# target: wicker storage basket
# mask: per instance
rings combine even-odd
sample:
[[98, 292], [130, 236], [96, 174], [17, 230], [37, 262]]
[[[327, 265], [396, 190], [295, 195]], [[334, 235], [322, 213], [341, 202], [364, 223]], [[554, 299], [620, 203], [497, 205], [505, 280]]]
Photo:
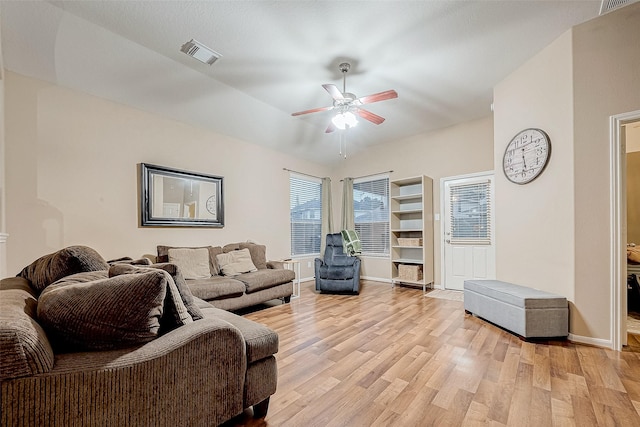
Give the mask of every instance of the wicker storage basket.
[[398, 238], [398, 245], [401, 246], [422, 246], [422, 238]]
[[398, 278], [402, 280], [419, 281], [423, 279], [423, 272], [422, 265], [400, 264], [398, 266]]

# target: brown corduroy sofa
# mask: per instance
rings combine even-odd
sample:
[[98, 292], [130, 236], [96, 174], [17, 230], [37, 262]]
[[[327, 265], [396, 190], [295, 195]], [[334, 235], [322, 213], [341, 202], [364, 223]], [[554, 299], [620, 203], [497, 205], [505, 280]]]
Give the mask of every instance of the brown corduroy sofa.
[[[38, 302], [47, 291], [33, 286], [30, 281], [21, 277], [0, 280], [0, 426], [170, 426], [215, 426], [232, 418], [252, 406], [256, 417], [266, 416], [270, 396], [275, 392], [277, 383], [277, 367], [274, 355], [278, 350], [278, 336], [274, 331], [262, 325], [213, 306], [197, 298], [190, 297], [189, 303], [196, 305], [200, 318], [164, 332], [141, 344], [109, 350], [58, 352], [55, 340], [38, 317], [41, 312]], [[67, 283], [62, 285], [52, 284], [52, 295], [84, 284], [73, 284], [73, 278], [82, 274], [112, 277], [94, 265], [86, 272], [66, 277]], [[165, 273], [156, 271], [145, 275], [157, 276]]]
[[[207, 249], [209, 254], [209, 263], [210, 277], [198, 279], [187, 279], [186, 282], [194, 296], [206, 301], [215, 307], [227, 310], [236, 310], [260, 304], [270, 300], [281, 299], [286, 303], [290, 301], [293, 291], [294, 272], [283, 267], [283, 263], [278, 261], [267, 261], [266, 254], [266, 246], [248, 242], [241, 242], [237, 243], [231, 243], [224, 246], [184, 247], [176, 247], [161, 245], [157, 246], [156, 262], [169, 262], [169, 249]], [[225, 254], [244, 249], [248, 250], [256, 271], [248, 272], [233, 276], [226, 276], [218, 261], [218, 255]]]

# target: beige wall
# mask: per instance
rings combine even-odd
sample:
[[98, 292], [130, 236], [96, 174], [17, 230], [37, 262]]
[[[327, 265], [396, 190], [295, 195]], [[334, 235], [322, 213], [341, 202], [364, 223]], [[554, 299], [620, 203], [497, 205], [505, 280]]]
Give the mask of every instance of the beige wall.
[[[334, 172], [332, 192], [333, 197], [334, 217], [338, 219], [335, 227], [340, 227], [340, 221], [342, 188], [339, 180], [346, 176], [355, 177], [392, 170], [391, 180], [422, 175], [430, 176], [434, 182], [434, 213], [440, 213], [440, 178], [493, 170], [493, 118], [490, 114], [483, 118], [432, 132], [385, 144], [377, 145], [346, 159]], [[366, 277], [382, 278], [390, 280], [391, 270], [389, 259], [371, 258], [364, 257], [362, 274]], [[440, 221], [434, 221], [435, 283], [438, 287], [441, 283], [440, 264]]]
[[574, 107], [575, 156], [574, 160], [575, 186], [576, 282], [575, 301], [579, 315], [572, 317], [575, 334], [610, 339], [610, 284], [611, 280], [610, 261], [610, 237], [609, 120], [610, 116], [640, 109], [640, 50], [637, 45], [640, 38], [640, 3], [635, 3], [576, 27], [573, 31]]
[[[561, 294], [573, 301], [574, 274], [573, 193], [573, 131], [571, 37], [570, 31], [558, 39], [514, 72], [494, 88], [494, 123], [495, 145], [494, 159], [498, 172], [496, 176], [496, 274], [498, 279]], [[552, 150], [549, 162], [545, 170], [537, 179], [526, 185], [517, 185], [508, 181], [502, 172], [502, 162], [505, 148], [513, 137], [521, 130], [530, 127], [542, 129], [550, 136]]]
[[611, 276], [610, 267], [609, 116], [640, 109], [640, 51], [634, 41], [640, 37], [640, 3], [636, 3], [578, 26], [563, 35], [496, 86], [494, 93], [495, 160], [498, 168], [505, 145], [515, 133], [524, 127], [541, 127], [551, 136], [552, 154], [547, 170], [536, 181], [524, 186], [511, 185], [501, 176], [496, 181], [497, 278], [556, 292], [566, 296], [571, 302], [570, 332], [576, 336], [592, 338], [604, 343], [611, 340], [611, 312], [610, 308]]
[[[7, 230], [11, 236], [8, 242], [8, 274], [14, 274], [37, 257], [72, 244], [84, 244], [95, 248], [107, 259], [125, 256], [137, 257], [147, 253], [155, 253], [156, 244], [187, 245], [221, 244], [250, 239], [267, 245], [267, 256], [272, 259], [288, 257], [290, 253], [289, 196], [289, 175], [282, 167], [321, 176], [330, 173], [326, 168], [271, 150], [81, 93], [13, 73], [6, 72], [6, 126]], [[225, 227], [221, 229], [177, 228], [138, 228], [138, 190], [136, 165], [142, 162], [224, 176]], [[310, 274], [303, 268], [302, 278]]]

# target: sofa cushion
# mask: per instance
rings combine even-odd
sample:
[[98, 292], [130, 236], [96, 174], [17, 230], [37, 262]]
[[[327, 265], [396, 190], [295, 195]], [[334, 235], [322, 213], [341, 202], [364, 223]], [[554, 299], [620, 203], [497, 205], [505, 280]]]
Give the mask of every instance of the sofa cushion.
[[33, 375], [50, 371], [54, 364], [54, 354], [49, 341], [43, 329], [36, 321], [37, 300], [27, 280], [22, 278], [8, 278], [3, 280], [0, 292], [0, 380]]
[[246, 285], [246, 293], [250, 293], [269, 288], [281, 284], [286, 283], [295, 279], [295, 274], [292, 270], [286, 269], [265, 269], [243, 274], [234, 278], [241, 281]]
[[211, 273], [209, 263], [209, 252], [207, 248], [200, 248], [196, 249], [186, 248], [169, 248], [168, 253], [169, 263], [179, 266], [183, 276], [186, 279], [201, 279], [211, 277]]
[[161, 268], [140, 267], [129, 265], [114, 265], [109, 270], [109, 277], [117, 277], [115, 276], [134, 274], [132, 275], [144, 274], [150, 271], [160, 270], [166, 277], [166, 284], [167, 286], [165, 299], [163, 303], [163, 312], [160, 321], [161, 329], [161, 333], [167, 332], [179, 326], [192, 322], [193, 320], [172, 277], [168, 272]]
[[157, 263], [165, 263], [169, 262], [168, 253], [169, 249], [178, 248], [196, 249], [201, 248], [207, 248], [209, 252], [209, 264], [210, 272], [212, 276], [219, 275], [220, 273], [216, 258], [216, 255], [224, 252], [220, 246], [214, 247], [210, 246], [190, 247], [176, 247], [161, 245], [157, 245]]
[[253, 263], [248, 249], [242, 249], [240, 250], [232, 251], [227, 253], [219, 254], [216, 257], [222, 274], [226, 276], [236, 276], [248, 272], [257, 271], [256, 267]]
[[160, 322], [163, 312], [163, 305], [170, 277], [167, 273], [161, 270], [150, 270], [140, 274], [126, 274], [104, 279], [75, 284], [63, 283], [50, 285], [43, 291], [38, 300], [37, 315], [55, 350], [60, 352], [94, 350], [105, 350], [126, 347], [150, 341], [157, 337], [160, 331]]
[[105, 260], [93, 249], [85, 246], [70, 246], [39, 258], [21, 271], [18, 275], [30, 281], [32, 286], [38, 293], [43, 291], [47, 286], [61, 278], [77, 273], [91, 271], [106, 270], [110, 267]]
[[186, 282], [195, 297], [205, 300], [212, 300], [226, 298], [232, 298], [242, 296], [245, 292], [246, 288], [245, 284], [238, 280], [232, 278], [219, 276], [214, 276], [207, 279], [194, 280], [190, 280]]
[[224, 310], [209, 306], [202, 309], [205, 317], [211, 316], [225, 321], [231, 324], [240, 330], [246, 343], [247, 363], [249, 364], [268, 357], [278, 352], [279, 342], [279, 338], [277, 333], [266, 326]]

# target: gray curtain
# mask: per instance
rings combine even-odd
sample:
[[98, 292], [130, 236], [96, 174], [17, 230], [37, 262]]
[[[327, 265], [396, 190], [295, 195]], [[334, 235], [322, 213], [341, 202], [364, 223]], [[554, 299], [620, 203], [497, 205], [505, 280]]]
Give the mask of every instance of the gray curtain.
[[324, 255], [326, 244], [326, 235], [333, 232], [332, 206], [331, 203], [331, 179], [327, 177], [322, 179], [322, 186], [321, 190], [322, 202], [321, 225], [321, 245], [320, 252], [322, 258]]
[[355, 230], [354, 217], [353, 194], [353, 178], [343, 178], [343, 188], [342, 211], [342, 217], [341, 224], [342, 230]]

